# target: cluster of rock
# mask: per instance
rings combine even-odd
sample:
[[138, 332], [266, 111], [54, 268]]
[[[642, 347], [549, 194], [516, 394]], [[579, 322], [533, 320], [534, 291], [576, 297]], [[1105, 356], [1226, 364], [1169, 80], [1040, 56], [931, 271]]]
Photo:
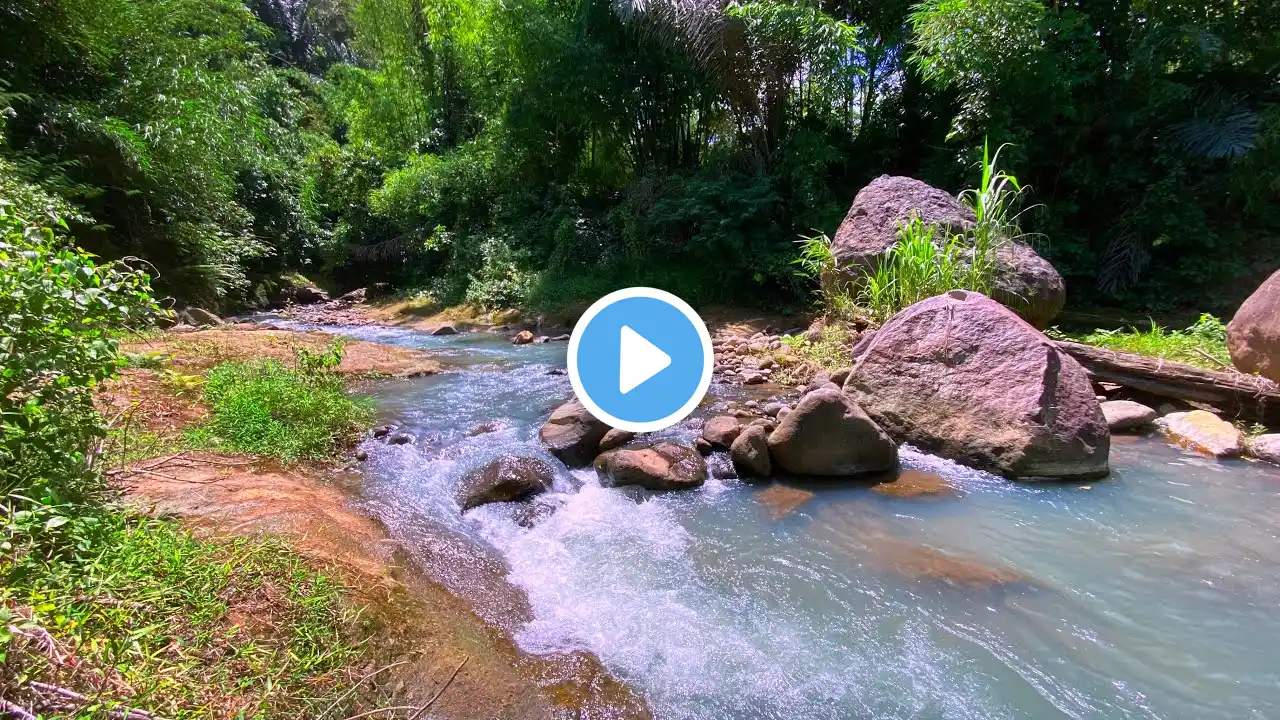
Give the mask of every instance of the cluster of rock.
[[533, 331], [526, 329], [521, 331], [511, 338], [511, 342], [515, 345], [536, 344], [543, 344], [551, 342], [565, 342], [569, 341], [571, 336], [566, 333], [560, 334], [553, 336], [539, 335], [535, 335]]
[[723, 379], [735, 381], [745, 385], [762, 384], [773, 379], [773, 375], [781, 368], [775, 355], [789, 355], [789, 349], [781, 342], [784, 335], [799, 334], [802, 330], [796, 329], [780, 335], [760, 331], [748, 337], [729, 335], [713, 337], [713, 348], [714, 356], [713, 373]]

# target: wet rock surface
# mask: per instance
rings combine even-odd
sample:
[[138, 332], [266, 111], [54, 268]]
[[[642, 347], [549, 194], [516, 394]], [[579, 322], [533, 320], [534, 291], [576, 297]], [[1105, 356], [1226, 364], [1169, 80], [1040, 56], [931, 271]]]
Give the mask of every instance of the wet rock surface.
[[488, 503], [519, 501], [548, 490], [554, 482], [555, 468], [539, 458], [512, 456], [503, 456], [474, 471], [463, 479], [457, 493], [458, 502], [463, 511]]
[[855, 402], [838, 390], [820, 389], [806, 395], [768, 437], [768, 446], [774, 461], [782, 469], [793, 474], [823, 476], [851, 476], [890, 470], [896, 467], [898, 460], [896, 444]]
[[600, 442], [612, 428], [596, 418], [575, 398], [556, 408], [540, 430], [539, 437], [550, 452], [571, 468], [590, 465], [600, 451]]
[[705, 482], [708, 472], [706, 462], [694, 448], [670, 442], [662, 442], [646, 448], [613, 450], [600, 456], [594, 463], [600, 480], [603, 485], [614, 487], [633, 485], [656, 491], [691, 489], [699, 487]]
[[1231, 458], [1240, 456], [1243, 449], [1243, 436], [1237, 427], [1213, 414], [1202, 410], [1173, 413], [1160, 418], [1156, 424], [1171, 440], [1186, 448], [1218, 458]]

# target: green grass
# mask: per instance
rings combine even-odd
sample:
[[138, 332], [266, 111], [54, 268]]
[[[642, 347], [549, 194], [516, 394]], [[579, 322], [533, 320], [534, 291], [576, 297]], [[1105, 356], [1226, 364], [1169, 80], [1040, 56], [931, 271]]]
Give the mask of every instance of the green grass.
[[1066, 333], [1053, 329], [1047, 334], [1060, 339], [1065, 339], [1119, 351], [1157, 357], [1212, 370], [1224, 370], [1232, 367], [1227, 347], [1225, 326], [1214, 315], [1202, 314], [1196, 323], [1184, 330], [1169, 330], [1158, 325], [1153, 321], [1148, 329], [1127, 328], [1113, 331], [1098, 330], [1088, 333]]
[[[362, 650], [345, 629], [359, 626], [359, 612], [343, 602], [341, 584], [311, 568], [278, 540], [198, 541], [172, 523], [104, 512], [67, 522], [58, 529], [81, 528], [67, 539], [80, 543], [74, 555], [45, 559], [33, 548], [9, 548], [0, 564], [6, 582], [0, 593], [0, 683], [5, 699], [28, 708], [55, 695], [29, 683], [43, 682], [87, 696], [86, 702], [68, 702], [56, 717], [108, 717], [106, 710], [127, 703], [168, 718], [233, 718], [314, 717], [340, 697], [363, 666]], [[336, 717], [346, 717], [367, 699], [352, 696], [341, 700]]]
[[188, 439], [195, 444], [222, 450], [276, 457], [286, 462], [326, 459], [337, 449], [354, 441], [361, 430], [372, 418], [371, 406], [366, 400], [348, 396], [341, 377], [325, 369], [325, 356], [307, 355], [299, 358], [301, 368], [289, 368], [274, 360], [223, 363], [209, 370], [204, 388], [204, 399], [210, 409], [210, 418], [205, 424], [188, 432]]

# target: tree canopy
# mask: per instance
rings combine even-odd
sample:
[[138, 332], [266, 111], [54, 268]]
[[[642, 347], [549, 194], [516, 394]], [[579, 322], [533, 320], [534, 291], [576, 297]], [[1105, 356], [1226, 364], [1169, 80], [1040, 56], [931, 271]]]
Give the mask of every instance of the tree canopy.
[[1030, 189], [1024, 223], [1067, 279], [1071, 300], [1143, 308], [1228, 308], [1280, 262], [1280, 4], [1255, 0], [945, 0], [866, 2], [859, 0], [253, 0], [7, 0], [0, 16], [0, 196], [61, 203], [85, 248], [108, 258], [137, 256], [154, 266], [156, 289], [183, 302], [233, 308], [263, 302], [274, 276], [296, 269], [345, 289], [380, 280], [427, 289], [439, 299], [497, 306], [596, 294], [626, 282], [660, 285], [696, 301], [801, 303], [809, 291], [793, 272], [797, 236], [835, 231], [858, 188], [882, 173], [911, 175], [954, 192], [973, 184], [984, 143], [1011, 145], [1002, 158]]

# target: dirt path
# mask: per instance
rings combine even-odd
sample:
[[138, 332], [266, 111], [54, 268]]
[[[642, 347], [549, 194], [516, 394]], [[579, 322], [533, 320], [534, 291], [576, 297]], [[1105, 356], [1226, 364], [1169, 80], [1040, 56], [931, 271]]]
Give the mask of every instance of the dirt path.
[[386, 535], [379, 523], [348, 508], [344, 476], [310, 467], [286, 468], [233, 455], [191, 452], [134, 465], [147, 471], [120, 475], [118, 481], [130, 503], [147, 512], [178, 517], [199, 534], [218, 537], [269, 534], [284, 537], [302, 554], [345, 580], [354, 601], [367, 607], [364, 617], [371, 655], [370, 672], [391, 665], [376, 676], [376, 682], [409, 705], [421, 705], [443, 690], [432, 708], [432, 717], [477, 720], [500, 718], [647, 718], [650, 714], [644, 701], [608, 673], [593, 656], [579, 653], [539, 658], [522, 653], [501, 631], [482, 620], [463, 601], [406, 566], [402, 549]]

